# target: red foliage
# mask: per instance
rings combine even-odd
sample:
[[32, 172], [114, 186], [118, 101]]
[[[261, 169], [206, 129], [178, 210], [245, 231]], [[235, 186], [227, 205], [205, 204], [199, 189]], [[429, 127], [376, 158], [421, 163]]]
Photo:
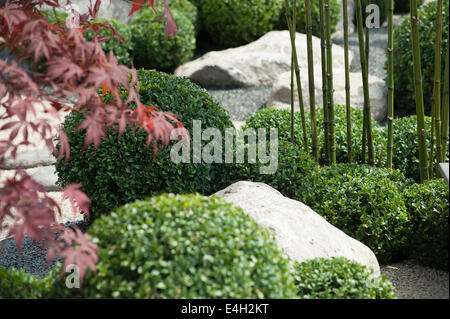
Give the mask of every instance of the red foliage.
[[[91, 29], [97, 35], [106, 28], [113, 30], [113, 35], [123, 39], [108, 23], [101, 24], [92, 22], [98, 12], [102, 0], [92, 0], [87, 14], [80, 15], [78, 28], [68, 28], [64, 23], [50, 24], [39, 11], [42, 5], [60, 8], [59, 0], [7, 0], [5, 5], [0, 8], [0, 51], [8, 50], [7, 58], [0, 59], [0, 119], [5, 122], [0, 131], [10, 130], [9, 137], [0, 141], [0, 166], [8, 153], [14, 159], [19, 145], [30, 145], [28, 138], [30, 131], [39, 134], [51, 152], [60, 158], [70, 158], [70, 148], [67, 137], [62, 130], [55, 134], [51, 129], [52, 119], [30, 119], [30, 114], [36, 114], [34, 103], [49, 101], [44, 107], [44, 112], [55, 118], [59, 116], [58, 111], [63, 109], [82, 112], [85, 119], [78, 128], [87, 130], [85, 147], [91, 143], [98, 147], [107, 129], [117, 124], [121, 135], [127, 125], [137, 125], [148, 132], [148, 144], [161, 142], [167, 145], [172, 127], [182, 127], [175, 115], [163, 112], [154, 107], [144, 105], [138, 98], [137, 70], [119, 64], [113, 54], [106, 55], [99, 44], [105, 40], [94, 36], [93, 41], [86, 41], [82, 34]], [[13, 236], [20, 250], [24, 234], [41, 243], [48, 249], [48, 261], [60, 256], [66, 264], [78, 264], [81, 282], [87, 268], [95, 269], [98, 247], [89, 240], [89, 236], [78, 230], [65, 229], [56, 222], [55, 214], [61, 214], [61, 210], [56, 202], [47, 195], [43, 186], [35, 181], [20, 168], [13, 178], [8, 179], [0, 189], [0, 230], [6, 218], [12, 219], [12, 224], [8, 227], [9, 235]], [[63, 198], [68, 198], [75, 212], [77, 206], [89, 218], [89, 199], [80, 189], [81, 185], [70, 185], [64, 190]], [[159, 19], [167, 17], [166, 34], [174, 36], [176, 28], [166, 0], [164, 12]], [[35, 68], [41, 61], [46, 61], [40, 73], [22, 66], [23, 61], [33, 61]], [[103, 104], [99, 89], [110, 92], [114, 98], [109, 104]], [[128, 100], [124, 102], [119, 98], [119, 86], [129, 91]], [[135, 0], [130, 14], [141, 8], [145, 0]], [[71, 97], [77, 101], [72, 107], [59, 101]], [[57, 155], [53, 140], [59, 137], [61, 147]], [[128, 106], [131, 102], [137, 105], [136, 111], [131, 111]], [[55, 232], [63, 232], [56, 241]], [[11, 53], [18, 57], [18, 61], [11, 59]], [[152, 7], [154, 1], [146, 0]]]

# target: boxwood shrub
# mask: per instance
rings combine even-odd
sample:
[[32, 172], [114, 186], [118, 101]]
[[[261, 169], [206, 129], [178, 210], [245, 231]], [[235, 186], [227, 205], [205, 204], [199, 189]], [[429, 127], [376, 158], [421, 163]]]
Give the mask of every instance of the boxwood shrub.
[[342, 257], [328, 258], [318, 258], [295, 264], [295, 281], [299, 297], [305, 299], [395, 299], [396, 297], [392, 283], [388, 281], [384, 275], [378, 277], [374, 275], [373, 270], [369, 270], [364, 266]]
[[[119, 140], [117, 130], [110, 128], [96, 151], [91, 145], [82, 151], [86, 131], [75, 129], [83, 119], [81, 113], [67, 115], [63, 127], [69, 139], [71, 154], [69, 161], [62, 160], [55, 165], [58, 176], [58, 184], [64, 186], [71, 183], [79, 183], [83, 185], [82, 189], [92, 201], [90, 207], [94, 217], [100, 214], [108, 213], [114, 208], [133, 201], [164, 192], [183, 193], [199, 192], [205, 194], [209, 194], [223, 187], [223, 164], [189, 163], [174, 164], [170, 159], [170, 144], [168, 148], [160, 148], [156, 157], [153, 159], [153, 147], [146, 147], [147, 132], [139, 129], [134, 136], [129, 127]], [[144, 104], [158, 106], [161, 110], [180, 115], [180, 119], [192, 137], [193, 120], [202, 120], [202, 127], [215, 127], [223, 133], [225, 128], [233, 126], [226, 111], [203, 89], [192, 83], [187, 79], [154, 71], [139, 70], [138, 75], [140, 86], [140, 99]], [[210, 141], [202, 141], [203, 145]]]
[[8, 268], [8, 269], [0, 267], [0, 299], [36, 299], [47, 298], [48, 294], [54, 283], [58, 275], [55, 271], [51, 272], [50, 275], [43, 278], [39, 278], [27, 273], [22, 269]]
[[[320, 37], [320, 27], [319, 20], [320, 22], [319, 0], [312, 0], [311, 3], [312, 32], [314, 36]], [[297, 7], [296, 22], [296, 31], [300, 33], [306, 33], [306, 27], [305, 8], [304, 1], [300, 1], [296, 0]], [[336, 31], [338, 22], [340, 21], [340, 3], [336, 0], [329, 0], [330, 7], [331, 27], [331, 32], [333, 33]], [[283, 0], [283, 9], [280, 15], [279, 21], [277, 23], [277, 27], [281, 30], [288, 30], [285, 14], [285, 4]], [[290, 8], [294, 8], [293, 7], [294, 0], [289, 0]]]
[[406, 205], [411, 217], [412, 230], [408, 239], [409, 245], [410, 258], [416, 260], [424, 265], [442, 269], [448, 272], [449, 268], [449, 188], [442, 178], [436, 180], [428, 181], [423, 184], [414, 184], [405, 189], [403, 193]]
[[[265, 108], [255, 113], [251, 116], [247, 118], [244, 128], [248, 127], [259, 128], [277, 128], [280, 140], [290, 141], [290, 110], [279, 110], [271, 108]], [[345, 106], [335, 105], [335, 118], [336, 152], [337, 162], [348, 162], [347, 141], [346, 111]], [[362, 158], [361, 152], [362, 144], [363, 110], [352, 109], [352, 124], [353, 158], [355, 162], [361, 162]], [[376, 157], [379, 158], [382, 153], [381, 159], [385, 159], [384, 153], [386, 152], [386, 144], [383, 132], [378, 130], [376, 122], [372, 120], [374, 145]], [[320, 161], [323, 165], [325, 156], [324, 144], [323, 111], [320, 107], [317, 111], [318, 133], [318, 140], [321, 158]], [[295, 112], [294, 135], [295, 142], [299, 147], [303, 147], [303, 137], [300, 112]], [[310, 135], [310, 122], [309, 113], [306, 113], [307, 128]]]
[[[410, 16], [404, 18], [400, 25], [394, 28], [395, 45], [394, 64], [394, 69], [397, 70], [394, 74], [395, 88], [395, 108], [409, 114], [415, 114], [415, 107], [413, 69]], [[429, 3], [422, 5], [418, 11], [419, 21], [419, 34], [422, 72], [423, 78], [423, 93], [426, 113], [430, 115], [431, 109], [431, 103], [433, 88], [434, 64], [435, 42], [435, 25], [437, 6], [437, 0]], [[443, 21], [442, 30], [442, 48], [441, 55], [445, 57], [448, 39], [449, 19], [449, 1], [444, 1]], [[443, 93], [444, 75], [443, 71], [441, 80], [442, 88]], [[441, 69], [444, 70], [445, 66], [445, 58], [443, 58]], [[385, 68], [387, 71], [387, 62]]]
[[[187, 16], [177, 9], [171, 9], [178, 31], [175, 37], [166, 37], [165, 23], [161, 22], [155, 22], [157, 16], [149, 6], [140, 10], [133, 19], [130, 24], [132, 32], [132, 39], [134, 47], [133, 58], [136, 68], [156, 69], [162, 71], [171, 72], [178, 66], [190, 59], [194, 54], [196, 42], [194, 26]], [[162, 7], [156, 6], [157, 12], [162, 12]]]
[[220, 46], [225, 47], [233, 47], [249, 43], [257, 39], [275, 28], [275, 25], [282, 11], [284, 0], [260, 0], [256, 1], [240, 0], [229, 0], [225, 1], [209, 0], [196, 0], [197, 6], [199, 10], [203, 30], [210, 36], [211, 40]]
[[[103, 23], [106, 21], [113, 26], [114, 29], [124, 38], [125, 42], [123, 42], [116, 36], [112, 39], [101, 43], [101, 46], [107, 55], [111, 50], [118, 60], [118, 63], [130, 66], [131, 62], [131, 53], [133, 50], [132, 34], [129, 26], [114, 19], [105, 20], [103, 19], [96, 19], [95, 23]], [[56, 18], [53, 10], [44, 10], [42, 13], [50, 23], [65, 22], [68, 16], [68, 14], [62, 11], [56, 10]], [[102, 37], [111, 37], [112, 33], [108, 28], [97, 36]], [[92, 30], [84, 33], [86, 41], [91, 41], [94, 33]]]
[[[169, 2], [169, 6], [171, 10], [174, 9], [185, 15], [191, 22], [193, 25], [196, 31], [198, 31], [199, 23], [198, 14], [199, 16], [197, 7], [193, 4], [193, 1], [183, 0], [172, 0]], [[156, 6], [161, 6], [164, 4], [164, 0], [158, 0], [154, 2]], [[158, 11], [159, 14], [163, 13]]]
[[278, 163], [276, 172], [273, 174], [261, 174], [260, 170], [261, 166], [266, 166], [269, 164], [261, 164], [259, 160], [259, 154], [257, 154], [257, 162], [254, 164], [249, 163], [237, 164], [233, 164], [226, 167], [228, 169], [227, 180], [228, 185], [238, 181], [246, 180], [254, 182], [261, 182], [267, 184], [281, 192], [285, 196], [291, 198], [300, 199], [303, 193], [307, 193], [312, 192], [313, 184], [309, 182], [309, 176], [315, 174], [319, 167], [312, 157], [307, 154], [300, 148], [296, 145], [285, 141], [280, 141], [278, 147]]
[[[394, 138], [393, 142], [394, 147], [393, 166], [403, 172], [407, 178], [412, 178], [418, 182], [420, 182], [418, 145], [417, 126], [417, 119], [416, 115], [394, 119]], [[428, 150], [431, 142], [431, 118], [426, 116], [425, 121], [427, 144]], [[386, 139], [388, 131], [387, 126], [384, 133], [385, 133]], [[448, 148], [447, 150], [447, 158], [448, 156]]]
[[160, 196], [128, 204], [116, 210], [109, 216], [105, 216], [95, 221], [89, 230], [93, 240], [99, 244], [99, 261], [97, 265], [98, 272], [95, 277], [88, 268], [82, 289], [66, 289], [61, 282], [53, 288], [53, 297], [60, 298], [72, 297], [77, 298], [296, 298], [295, 288], [290, 266], [267, 231], [260, 226], [244, 212], [219, 198], [196, 195], [181, 195], [165, 194]]
[[388, 262], [392, 260], [399, 260], [405, 257], [406, 251], [407, 237], [410, 233], [410, 218], [402, 194], [402, 188], [409, 182], [399, 171], [376, 168], [367, 165], [349, 164], [339, 164], [334, 166], [322, 167], [315, 176], [311, 175], [307, 181], [311, 182], [312, 186], [308, 188], [308, 192], [302, 192], [301, 198], [295, 198], [308, 205], [332, 224], [350, 236], [360, 241], [372, 249], [380, 262]]

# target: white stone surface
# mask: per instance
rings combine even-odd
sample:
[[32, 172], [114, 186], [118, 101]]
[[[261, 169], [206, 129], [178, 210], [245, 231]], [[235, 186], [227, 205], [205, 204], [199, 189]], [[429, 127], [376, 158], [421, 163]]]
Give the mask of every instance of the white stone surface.
[[[176, 75], [186, 77], [204, 87], [249, 87], [273, 84], [281, 74], [290, 70], [291, 60], [291, 45], [288, 31], [271, 31], [256, 41], [246, 45], [221, 51], [212, 51], [197, 59], [186, 63], [175, 70]], [[307, 48], [306, 34], [296, 33], [296, 43], [299, 63], [303, 77], [307, 77]], [[338, 69], [344, 67], [344, 49], [337, 45], [333, 45], [333, 66]], [[316, 71], [321, 73], [320, 39], [313, 36], [314, 64]], [[349, 58], [351, 63], [353, 56], [351, 52]]]
[[265, 184], [240, 181], [214, 194], [241, 208], [250, 216], [273, 235], [279, 247], [291, 260], [300, 262], [320, 257], [329, 258], [336, 256], [342, 256], [366, 266], [373, 268], [377, 274], [380, 270], [378, 262], [373, 252], [365, 245], [347, 235], [329, 223], [322, 217], [301, 202], [284, 197], [276, 190]]
[[[33, 180], [43, 185], [46, 191], [54, 191], [61, 190], [61, 187], [56, 185], [57, 177], [56, 171], [54, 166], [44, 166], [31, 168], [25, 170], [27, 174], [31, 176]], [[0, 170], [0, 187], [3, 187], [5, 180], [11, 178], [15, 175], [16, 170]]]
[[[69, 200], [67, 199], [62, 200], [62, 192], [50, 192], [46, 194], [56, 201], [61, 209], [61, 215], [56, 213], [56, 218], [57, 222], [63, 224], [69, 222], [73, 222], [83, 220], [83, 214], [81, 214], [79, 210], [75, 213], [74, 212], [71, 205]], [[4, 222], [0, 228], [0, 241], [6, 238], [8, 233], [7, 227], [11, 227], [11, 220], [9, 219]]]
[[[387, 88], [383, 79], [369, 75], [369, 90], [372, 116], [375, 121], [383, 121], [387, 115]], [[290, 109], [290, 72], [286, 72], [280, 75], [273, 88], [267, 106], [283, 109]], [[363, 109], [364, 101], [362, 77], [360, 72], [352, 72], [350, 75], [350, 90], [351, 106], [358, 109]], [[333, 73], [334, 99], [334, 103], [338, 105], [346, 105], [345, 79], [345, 68], [334, 68]], [[321, 72], [315, 72], [315, 93], [316, 107], [323, 107], [322, 82], [322, 76]], [[302, 91], [305, 110], [309, 110], [309, 87], [308, 78], [306, 75], [302, 77]], [[300, 111], [296, 83], [295, 86], [295, 110]]]

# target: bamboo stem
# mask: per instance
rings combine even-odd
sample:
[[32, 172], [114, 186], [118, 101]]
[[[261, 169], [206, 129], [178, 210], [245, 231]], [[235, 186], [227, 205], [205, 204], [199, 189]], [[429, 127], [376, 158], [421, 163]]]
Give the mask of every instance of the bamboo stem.
[[312, 29], [311, 6], [311, 0], [305, 0], [305, 8], [307, 39], [308, 70], [309, 99], [310, 105], [311, 137], [312, 135], [312, 154], [316, 161], [319, 161], [318, 149], [317, 132], [317, 127], [315, 99], [315, 93], [314, 70], [313, 50], [312, 37]]
[[371, 116], [370, 103], [370, 99], [368, 79], [368, 72], [366, 54], [365, 50], [363, 28], [362, 11], [361, 0], [357, 0], [356, 6], [357, 10], [357, 23], [359, 46], [362, 76], [364, 97], [364, 122], [365, 124], [363, 130], [363, 156], [365, 153], [365, 144], [364, 136], [367, 139], [369, 164], [374, 166], [374, 154], [372, 132]]
[[428, 158], [426, 140], [426, 132], [425, 128], [423, 91], [420, 50], [419, 43], [419, 33], [418, 26], [419, 20], [416, 0], [410, 0], [410, 8], [412, 43], [414, 78], [417, 124], [417, 128], [418, 134], [420, 175], [421, 183], [429, 179], [428, 168]]
[[[291, 81], [290, 85], [291, 91], [290, 90], [291, 96], [291, 141], [293, 144], [295, 137], [295, 132], [294, 128], [295, 122], [295, 107], [294, 86], [294, 58], [293, 51], [291, 51]], [[296, 30], [296, 5], [294, 5], [293, 8], [292, 25], [294, 30]], [[295, 32], [294, 34], [294, 40], [295, 38]]]
[[393, 155], [393, 134], [394, 130], [393, 126], [394, 116], [394, 55], [394, 37], [393, 26], [394, 4], [394, 0], [388, 0], [388, 49], [387, 47], [388, 55], [388, 114], [387, 118], [388, 122], [388, 130], [387, 153], [387, 161], [386, 166], [388, 169], [392, 169]]
[[449, 75], [449, 46], [450, 42], [447, 42], [446, 59], [445, 64], [444, 89], [442, 102], [442, 117], [441, 136], [442, 160], [444, 163], [447, 159], [447, 152], [449, 132]]
[[436, 18], [435, 54], [434, 59], [434, 82], [432, 104], [432, 113], [431, 144], [430, 148], [429, 171], [430, 178], [433, 178], [434, 174], [434, 147], [436, 143], [436, 158], [437, 164], [442, 163], [442, 151], [440, 142], [435, 142], [441, 140], [441, 120], [440, 116], [441, 110], [441, 60], [442, 26], [442, 14], [443, 2], [442, 0], [438, 0]]
[[299, 100], [301, 116], [302, 125], [304, 146], [305, 150], [309, 153], [308, 140], [308, 134], [307, 130], [305, 114], [303, 98], [301, 80], [300, 73], [300, 69], [298, 64], [298, 60], [295, 39], [295, 32], [292, 22], [289, 18], [289, 5], [288, 0], [285, 0], [286, 8], [286, 18], [289, 30], [292, 50], [294, 59], [294, 64], [296, 79], [298, 96]]
[[343, 0], [343, 19], [344, 41], [344, 48], [345, 70], [345, 80], [346, 102], [346, 108], [347, 130], [347, 144], [348, 162], [350, 163], [353, 161], [352, 140], [351, 113], [350, 85], [350, 77], [349, 72], [350, 68], [349, 61], [349, 50], [348, 46], [349, 42], [348, 37], [348, 0]]
[[328, 99], [328, 105], [329, 127], [329, 142], [330, 164], [332, 165], [336, 163], [336, 153], [335, 130], [334, 98], [333, 77], [332, 48], [331, 31], [331, 20], [329, 0], [325, 0], [324, 9], [326, 25], [326, 41], [327, 63], [327, 77]]
[[327, 101], [328, 101], [327, 75], [326, 67], [327, 63], [326, 52], [326, 43], [325, 28], [324, 5], [323, 0], [319, 0], [320, 26], [321, 53], [322, 84], [323, 110], [324, 137], [325, 162], [328, 166], [330, 162], [329, 143], [329, 122]]

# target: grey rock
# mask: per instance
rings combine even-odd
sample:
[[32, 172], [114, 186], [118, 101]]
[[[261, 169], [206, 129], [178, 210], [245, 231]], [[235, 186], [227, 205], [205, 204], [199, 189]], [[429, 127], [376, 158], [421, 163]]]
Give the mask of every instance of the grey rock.
[[4, 164], [0, 165], [0, 169], [15, 169], [20, 167], [25, 168], [30, 168], [40, 166], [46, 166], [53, 165], [57, 159], [52, 155], [48, 149], [36, 149], [28, 151], [21, 152], [16, 154], [16, 158], [8, 157], [5, 160]]
[[[56, 185], [57, 177], [56, 171], [54, 166], [45, 166], [41, 167], [37, 167], [31, 168], [25, 170], [27, 174], [31, 176], [33, 180], [43, 185], [46, 191], [56, 191], [61, 190], [61, 187]], [[4, 170], [0, 172], [0, 187], [2, 187], [6, 179], [11, 178], [15, 175], [16, 170]]]
[[[263, 36], [259, 39], [249, 44], [240, 47], [219, 51], [212, 51], [195, 60], [186, 63], [175, 70], [176, 75], [186, 77], [203, 87], [257, 87], [265, 85], [271, 85], [275, 82], [279, 75], [290, 70], [291, 60], [291, 47], [289, 31], [272, 31]], [[306, 34], [296, 33], [296, 42], [299, 64], [304, 73], [307, 69]], [[336, 68], [344, 67], [344, 51], [342, 47], [335, 45], [333, 47], [333, 63]], [[314, 64], [317, 70], [321, 73], [320, 39], [313, 36]], [[354, 55], [350, 53], [350, 62]]]

